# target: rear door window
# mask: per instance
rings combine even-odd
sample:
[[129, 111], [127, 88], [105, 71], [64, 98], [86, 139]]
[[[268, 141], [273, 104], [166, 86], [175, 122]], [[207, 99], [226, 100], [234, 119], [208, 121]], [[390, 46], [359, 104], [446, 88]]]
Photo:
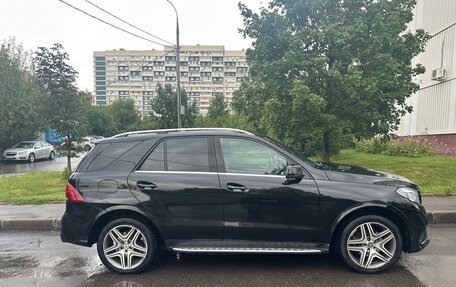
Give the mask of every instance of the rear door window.
[[140, 169], [143, 171], [174, 171], [197, 172], [206, 172], [210, 171], [208, 144], [208, 137], [189, 137], [187, 138], [176, 138], [168, 139], [160, 143], [153, 151], [144, 162]]

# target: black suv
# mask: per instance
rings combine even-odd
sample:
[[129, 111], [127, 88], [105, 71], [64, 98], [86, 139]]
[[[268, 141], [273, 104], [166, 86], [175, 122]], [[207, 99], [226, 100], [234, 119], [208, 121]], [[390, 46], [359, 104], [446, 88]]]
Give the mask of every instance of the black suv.
[[349, 267], [357, 272], [372, 273], [383, 271], [396, 263], [402, 252], [416, 252], [422, 250], [429, 242], [426, 231], [427, 221], [418, 186], [401, 177], [355, 166], [318, 163], [299, 156], [268, 139], [235, 129], [176, 129], [132, 132], [118, 135], [101, 141], [86, 155], [70, 178], [66, 191], [66, 211], [62, 218], [61, 241], [87, 246], [97, 245], [99, 257], [109, 269], [124, 274], [141, 272], [150, 265], [160, 247], [179, 253], [189, 252], [230, 253], [326, 253], [332, 250], [338, 252]]

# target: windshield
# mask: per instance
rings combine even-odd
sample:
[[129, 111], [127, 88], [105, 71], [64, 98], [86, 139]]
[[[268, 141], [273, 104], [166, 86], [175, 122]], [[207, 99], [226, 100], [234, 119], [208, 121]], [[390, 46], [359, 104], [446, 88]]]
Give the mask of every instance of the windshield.
[[15, 148], [32, 148], [34, 147], [34, 143], [32, 142], [21, 142], [12, 147]]
[[292, 150], [292, 149], [281, 144], [267, 137], [263, 137], [267, 140], [277, 145], [288, 152], [301, 160], [312, 167], [317, 168], [319, 165], [315, 162], [304, 156], [300, 155], [296, 152]]

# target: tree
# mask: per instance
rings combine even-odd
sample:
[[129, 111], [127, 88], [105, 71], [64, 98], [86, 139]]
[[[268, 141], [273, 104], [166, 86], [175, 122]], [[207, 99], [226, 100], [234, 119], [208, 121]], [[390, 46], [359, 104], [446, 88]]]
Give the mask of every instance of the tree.
[[3, 42], [0, 48], [0, 150], [5, 149], [22, 140], [31, 140], [35, 139], [42, 128], [41, 109], [41, 105], [40, 101], [43, 93], [36, 79], [33, 75], [32, 63], [29, 52], [25, 52], [20, 44], [17, 44], [13, 37], [8, 40]]
[[376, 134], [387, 134], [396, 129], [401, 115], [412, 109], [404, 101], [420, 87], [411, 81], [413, 76], [423, 73], [425, 68], [420, 65], [412, 66], [412, 59], [423, 50], [428, 36], [423, 30], [407, 31], [407, 25], [412, 19], [416, 0], [299, 0], [274, 0], [257, 15], [244, 5], [239, 4], [244, 21], [243, 35], [254, 39], [253, 48], [247, 51], [247, 58], [252, 63], [249, 78], [234, 98], [233, 105], [237, 112], [252, 113], [262, 129], [269, 135], [307, 153], [313, 152], [311, 146], [317, 146], [322, 149], [324, 161], [329, 161], [330, 150], [336, 150], [347, 138], [372, 136]]
[[108, 106], [108, 110], [113, 120], [115, 133], [121, 133], [130, 131], [138, 129], [141, 121], [140, 113], [136, 109], [133, 100], [129, 99], [126, 100], [118, 99]]
[[206, 118], [206, 120], [208, 120], [210, 126], [216, 127], [220, 127], [225, 125], [224, 124], [227, 120], [229, 116], [229, 112], [228, 105], [225, 101], [222, 93], [218, 94], [216, 94], [211, 100]]
[[[155, 123], [156, 127], [160, 129], [177, 128], [177, 95], [170, 84], [164, 86], [158, 85], [157, 90], [157, 95], [151, 102], [151, 106], [153, 114], [149, 115]], [[189, 106], [187, 94], [184, 90], [181, 93], [181, 104], [185, 109], [185, 113], [181, 117], [183, 127], [193, 127], [196, 118], [197, 112], [197, 108], [195, 103], [190, 104]]]
[[76, 156], [71, 150], [73, 142], [78, 140], [86, 131], [86, 121], [84, 111], [82, 110], [83, 104], [83, 95], [79, 93], [75, 85], [77, 74], [76, 70], [66, 62], [69, 60], [69, 55], [63, 51], [63, 45], [56, 43], [51, 48], [39, 47], [35, 54], [34, 62], [36, 65], [36, 75], [47, 94], [43, 98], [47, 120], [49, 128], [55, 128], [57, 133], [64, 137], [65, 141], [64, 145], [66, 150], [65, 153], [67, 157], [67, 170], [72, 171], [70, 157]]

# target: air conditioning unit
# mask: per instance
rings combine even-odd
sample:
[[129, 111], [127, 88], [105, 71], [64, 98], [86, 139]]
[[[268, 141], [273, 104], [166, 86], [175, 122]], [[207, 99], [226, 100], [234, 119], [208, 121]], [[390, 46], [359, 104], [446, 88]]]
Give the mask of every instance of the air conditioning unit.
[[440, 67], [432, 71], [432, 80], [442, 81], [446, 79], [446, 71], [445, 69]]

